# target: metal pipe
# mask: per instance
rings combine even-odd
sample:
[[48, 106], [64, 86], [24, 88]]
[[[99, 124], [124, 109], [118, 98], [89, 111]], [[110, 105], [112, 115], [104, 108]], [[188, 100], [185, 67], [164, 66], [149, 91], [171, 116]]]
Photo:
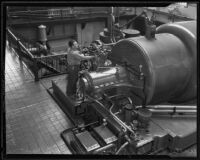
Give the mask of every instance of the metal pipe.
[[117, 42], [113, 43], [111, 43], [103, 44], [103, 46], [115, 45]]
[[[114, 113], [112, 112], [112, 108], [111, 108], [112, 107], [114, 106], [111, 106], [110, 109], [111, 116], [112, 115], [114, 115], [114, 119], [115, 117], [120, 124], [121, 124], [134, 134], [134, 131], [129, 128], [131, 127], [128, 126], [123, 122], [116, 116], [118, 113], [121, 113], [119, 112]], [[130, 97], [127, 97], [130, 103], [131, 105], [132, 103], [132, 101]], [[112, 98], [119, 96], [122, 96], [120, 95], [114, 95], [116, 96], [112, 96]]]
[[118, 111], [118, 112], [113, 113], [116, 115], [118, 115], [120, 113], [122, 113]]
[[109, 144], [94, 151], [93, 154], [98, 154], [100, 152], [110, 148], [114, 146], [114, 144], [112, 143], [110, 144]]
[[[124, 124], [120, 122], [122, 121], [119, 121], [118, 117], [116, 120], [114, 117], [116, 117], [111, 111], [111, 115], [112, 115], [115, 120], [119, 123], [124, 130], [125, 133], [127, 130], [127, 129], [124, 125]], [[102, 104], [102, 103], [95, 99], [89, 96], [87, 97], [92, 100], [98, 104], [105, 109], [107, 108]], [[114, 104], [113, 102], [110, 108], [112, 109], [114, 105]], [[115, 116], [113, 116], [113, 115], [114, 115]]]
[[114, 105], [112, 105], [109, 110], [110, 113], [116, 121], [117, 121], [124, 127], [132, 133], [135, 134], [135, 132], [128, 126], [115, 115], [112, 111], [112, 109]]
[[125, 142], [118, 150], [115, 154], [118, 155], [121, 151], [123, 149], [129, 144], [129, 142]]
[[[117, 122], [121, 125], [124, 130], [124, 132], [127, 132], [127, 128], [128, 129], [120, 119], [113, 113], [112, 112], [111, 110], [110, 113]], [[111, 105], [113, 106], [109, 107], [112, 109], [114, 106], [114, 104]]]
[[99, 104], [99, 105], [105, 109], [107, 108], [102, 104], [102, 103], [95, 99], [90, 96], [87, 96], [89, 99]]
[[153, 109], [148, 109], [153, 113], [197, 113], [197, 111], [195, 110], [172, 110], [174, 109], [170, 110], [163, 110], [159, 109], [161, 110]]
[[133, 104], [131, 99], [132, 98], [128, 97], [127, 98], [132, 106], [132, 104]]
[[[121, 125], [124, 130], [125, 133], [128, 129], [131, 133], [135, 134], [135, 132], [128, 126], [115, 115], [112, 111], [113, 107], [114, 107], [114, 103], [112, 101], [112, 104], [109, 110], [110, 113], [117, 122]], [[89, 96], [87, 97], [97, 103], [105, 109], [107, 108], [102, 104], [102, 103], [95, 99]]]
[[173, 109], [178, 110], [176, 109], [181, 110], [195, 110], [198, 108], [195, 106], [180, 106], [166, 105], [157, 105], [155, 106], [147, 106], [148, 109], [163, 109], [161, 110], [168, 109]]

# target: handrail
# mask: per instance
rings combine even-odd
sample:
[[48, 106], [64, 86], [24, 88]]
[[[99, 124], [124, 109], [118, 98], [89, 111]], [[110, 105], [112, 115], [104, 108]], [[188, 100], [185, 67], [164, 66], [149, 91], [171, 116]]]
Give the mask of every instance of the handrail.
[[16, 53], [18, 54], [20, 59], [24, 57], [28, 58], [31, 63], [32, 65], [33, 63], [33, 67], [31, 70], [33, 73], [35, 77], [35, 81], [37, 81], [42, 78], [46, 77], [48, 75], [40, 75], [40, 73], [42, 73], [41, 67], [44, 67], [49, 72], [50, 70], [50, 75], [52, 75], [63, 74], [67, 72], [66, 67], [65, 69], [66, 64], [62, 62], [63, 58], [66, 58], [67, 53], [63, 54], [51, 55], [41, 57], [37, 57], [35, 56], [27, 49], [25, 43], [24, 45], [20, 38], [19, 38], [8, 28], [7, 27], [8, 40], [12, 46], [14, 46]]
[[23, 45], [21, 41], [17, 42], [19, 43], [20, 47], [22, 47], [27, 53], [31, 58], [36, 58], [29, 52], [31, 51], [28, 51], [24, 45]]
[[104, 13], [108, 13], [108, 11], [89, 11], [91, 10], [87, 11], [73, 10], [71, 14], [70, 11], [70, 9], [55, 9], [51, 8], [53, 9], [42, 10], [28, 11], [23, 11], [9, 12], [9, 16], [21, 16], [26, 15], [26, 16], [30, 15], [34, 15], [39, 14], [37, 15], [52, 16], [66, 17], [70, 16], [63, 13], [67, 13], [66, 12], [71, 15], [72, 13], [75, 14], [93, 14]]
[[8, 27], [7, 29], [8, 33], [17, 41], [18, 39], [11, 31]]
[[41, 59], [46, 58], [50, 58], [55, 57], [68, 55], [67, 54], [66, 52], [65, 54], [61, 54], [51, 55], [39, 57], [35, 57], [35, 59]]
[[31, 51], [28, 51], [26, 47], [24, 45], [20, 40], [21, 39], [19, 39], [13, 34], [9, 28], [7, 28], [7, 32], [11, 35], [12, 39], [13, 37], [14, 39], [19, 45], [24, 51], [25, 49], [25, 51], [31, 58], [35, 58], [34, 57], [30, 52]]

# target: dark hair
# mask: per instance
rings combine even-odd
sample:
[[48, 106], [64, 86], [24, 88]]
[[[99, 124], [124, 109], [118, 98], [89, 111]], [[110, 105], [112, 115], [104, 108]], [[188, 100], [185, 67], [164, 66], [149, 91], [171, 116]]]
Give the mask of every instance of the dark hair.
[[71, 47], [72, 47], [74, 42], [76, 42], [76, 40], [71, 40], [68, 42], [68, 46]]

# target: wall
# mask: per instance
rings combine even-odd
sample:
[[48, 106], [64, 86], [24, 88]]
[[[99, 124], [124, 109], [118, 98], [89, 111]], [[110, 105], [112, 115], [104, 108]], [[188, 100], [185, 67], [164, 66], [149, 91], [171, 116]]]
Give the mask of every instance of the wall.
[[83, 46], [87, 46], [94, 40], [100, 39], [99, 38], [99, 33], [102, 32], [105, 26], [105, 22], [104, 21], [101, 21], [97, 22], [91, 22], [79, 24], [78, 23], [76, 27], [77, 31], [77, 37], [78, 35], [77, 39], [79, 43]]
[[180, 7], [179, 10], [181, 14], [182, 15], [193, 19], [197, 19], [197, 4], [188, 4], [188, 7], [184, 8], [185, 7]]
[[49, 33], [48, 37], [49, 43], [52, 48], [53, 53], [54, 52], [57, 52], [65, 50], [68, 48], [68, 43], [69, 39], [74, 38], [75, 38], [76, 34], [76, 24], [70, 24], [64, 23], [66, 24], [58, 24], [52, 25], [52, 26]]
[[34, 42], [37, 38], [37, 32], [38, 34], [37, 29], [37, 27], [35, 26], [32, 26], [28, 27], [17, 27], [13, 28], [14, 33], [15, 33], [18, 38], [24, 37], [25, 39], [34, 40]]

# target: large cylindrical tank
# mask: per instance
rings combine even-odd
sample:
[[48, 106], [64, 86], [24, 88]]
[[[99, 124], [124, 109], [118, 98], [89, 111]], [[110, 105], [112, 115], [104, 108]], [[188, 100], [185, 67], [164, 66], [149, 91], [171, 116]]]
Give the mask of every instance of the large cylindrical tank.
[[[138, 66], [136, 69], [142, 64], [142, 71], [145, 77], [145, 86], [146, 104], [155, 104], [165, 102], [169, 102], [178, 103], [185, 102], [191, 100], [195, 98], [197, 93], [196, 74], [196, 22], [192, 21], [186, 21], [186, 22], [167, 24], [162, 25], [157, 29], [157, 33], [154, 39], [149, 40], [144, 37], [143, 36], [125, 39], [120, 41], [113, 47], [112, 52], [109, 57], [114, 63], [120, 64], [125, 62], [129, 65]], [[142, 92], [137, 87], [134, 89], [133, 87], [133, 92], [142, 96]], [[133, 86], [137, 86], [136, 82], [132, 81]]]
[[48, 41], [47, 40], [46, 27], [45, 25], [42, 25], [38, 26], [38, 40], [42, 42]]

